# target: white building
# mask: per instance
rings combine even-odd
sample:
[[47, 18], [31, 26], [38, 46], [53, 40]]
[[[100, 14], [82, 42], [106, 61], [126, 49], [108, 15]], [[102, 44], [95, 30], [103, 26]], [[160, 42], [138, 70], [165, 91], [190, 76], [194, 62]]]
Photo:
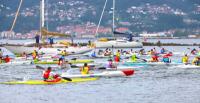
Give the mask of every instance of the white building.
[[167, 37], [167, 35], [163, 32], [159, 33], [145, 33], [139, 34], [139, 36], [144, 37]]
[[15, 32], [13, 31], [5, 31], [1, 32], [0, 36], [2, 37], [0, 38], [15, 38]]

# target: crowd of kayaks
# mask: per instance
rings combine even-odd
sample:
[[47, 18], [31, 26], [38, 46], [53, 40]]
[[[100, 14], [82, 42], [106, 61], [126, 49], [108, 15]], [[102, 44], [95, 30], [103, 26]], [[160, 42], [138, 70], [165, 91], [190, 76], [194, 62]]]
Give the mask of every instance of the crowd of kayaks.
[[[152, 49], [146, 52], [143, 48], [138, 51], [133, 51], [132, 49], [129, 51], [121, 50], [117, 50], [115, 53], [113, 50], [106, 48], [108, 49], [102, 50], [98, 50], [98, 52], [95, 50], [89, 53], [83, 54], [79, 54], [79, 56], [84, 57], [85, 57], [85, 59], [75, 58], [69, 59], [68, 55], [62, 51], [61, 52], [63, 53], [53, 54], [42, 54], [39, 56], [38, 54], [34, 53], [27, 55], [13, 58], [8, 62], [3, 63], [3, 62], [0, 63], [0, 66], [21, 65], [36, 65], [36, 68], [44, 70], [44, 68], [51, 66], [55, 71], [59, 69], [64, 69], [79, 68], [83, 67], [83, 63], [87, 63], [91, 70], [105, 70], [99, 73], [94, 73], [82, 75], [83, 74], [76, 74], [62, 73], [60, 79], [50, 80], [51, 81], [37, 80], [15, 81], [0, 83], [3, 84], [28, 84], [32, 85], [47, 84], [55, 84], [75, 82], [81, 82], [97, 80], [100, 77], [107, 77], [126, 76], [130, 76], [134, 74], [134, 69], [138, 67], [145, 66], [157, 66], [164, 65], [171, 66], [171, 68], [200, 68], [200, 51], [191, 51], [191, 55], [195, 56], [194, 57], [194, 61], [193, 59], [191, 63], [189, 60], [189, 55], [185, 55], [181, 58], [179, 55], [180, 61], [172, 61], [170, 58], [174, 56], [177, 56], [178, 53], [173, 53], [168, 51], [163, 48], [162, 48], [160, 53], [156, 52], [155, 48]], [[100, 61], [96, 61], [97, 58], [104, 58]], [[168, 62], [163, 60], [167, 58]], [[3, 61], [5, 59], [1, 59], [1, 61]]]

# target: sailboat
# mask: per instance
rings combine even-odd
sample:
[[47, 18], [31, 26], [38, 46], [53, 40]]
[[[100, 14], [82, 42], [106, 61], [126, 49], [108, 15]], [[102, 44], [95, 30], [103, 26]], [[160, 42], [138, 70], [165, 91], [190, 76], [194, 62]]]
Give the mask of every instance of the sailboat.
[[[64, 50], [70, 54], [80, 54], [92, 51], [94, 49], [92, 48], [87, 46], [83, 47], [76, 47], [70, 46], [66, 48], [66, 47], [61, 48], [53, 47], [54, 48], [50, 47], [36, 47], [32, 45], [33, 46], [21, 45], [15, 45], [8, 44], [4, 45], [5, 48], [14, 53], [18, 54], [27, 53], [27, 54], [31, 53], [35, 50], [36, 50], [40, 53], [51, 54], [57, 54]], [[41, 0], [40, 2], [41, 6], [40, 4], [41, 10], [41, 21], [40, 25], [41, 31], [40, 29], [41, 33], [41, 36], [44, 35], [62, 36], [64, 35], [62, 34], [61, 34], [53, 32], [49, 32], [45, 30], [41, 29], [44, 28], [44, 0]], [[21, 1], [19, 7], [20, 9], [22, 1], [22, 0]], [[16, 20], [15, 18], [14, 23]], [[19, 8], [18, 11], [19, 13]], [[12, 27], [13, 29], [13, 26]]]
[[[128, 40], [126, 39], [109, 40], [106, 39], [102, 40], [98, 40], [94, 42], [96, 47], [99, 48], [112, 48], [110, 47], [114, 48], [112, 47], [119, 48], [140, 48], [144, 45], [140, 42], [138, 41], [133, 41], [131, 36], [131, 39]], [[113, 30], [113, 35], [114, 37], [115, 33], [117, 33], [115, 30], [115, 0], [113, 0], [113, 13], [112, 11], [113, 15], [113, 23], [112, 27], [113, 25], [112, 32]], [[99, 22], [96, 32], [97, 35], [99, 25], [100, 25], [101, 20], [103, 16], [104, 11], [107, 3], [107, 0], [106, 0], [104, 6]]]

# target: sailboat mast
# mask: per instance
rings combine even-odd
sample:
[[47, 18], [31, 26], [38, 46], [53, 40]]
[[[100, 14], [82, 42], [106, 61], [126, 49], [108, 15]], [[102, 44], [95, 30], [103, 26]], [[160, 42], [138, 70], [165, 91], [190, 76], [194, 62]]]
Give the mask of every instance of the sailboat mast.
[[101, 14], [100, 20], [99, 20], [97, 28], [95, 32], [95, 36], [97, 36], [99, 27], [100, 27], [100, 24], [104, 13], [107, 3], [108, 0], [105, 0], [104, 6]]
[[113, 23], [112, 27], [113, 37], [114, 37], [115, 23], [115, 0], [113, 0]]
[[44, 28], [44, 0], [41, 0], [40, 3], [40, 35], [42, 38], [42, 28]]
[[16, 13], [15, 16], [13, 23], [11, 27], [10, 31], [13, 31], [14, 26], [15, 26], [18, 15], [22, 4], [23, 0], [20, 0], [20, 3]]

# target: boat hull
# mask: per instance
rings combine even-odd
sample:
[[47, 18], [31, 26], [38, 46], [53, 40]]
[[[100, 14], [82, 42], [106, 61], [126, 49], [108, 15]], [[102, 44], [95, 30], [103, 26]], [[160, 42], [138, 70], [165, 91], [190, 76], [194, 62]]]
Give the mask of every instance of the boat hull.
[[51, 54], [57, 54], [61, 53], [61, 51], [65, 50], [70, 54], [81, 54], [89, 52], [93, 50], [92, 48], [86, 47], [76, 47], [60, 48], [40, 48], [40, 49], [36, 47], [32, 47], [20, 46], [14, 45], [16, 46], [9, 46], [8, 45], [4, 46], [5, 48], [12, 52], [17, 54], [21, 54], [25, 52], [25, 53], [29, 54], [33, 52], [35, 50], [36, 50], [40, 53]]
[[113, 40], [109, 41], [101, 42], [103, 41], [97, 41], [95, 42], [95, 46], [98, 48], [113, 48], [111, 47], [118, 48], [140, 48], [144, 45], [142, 43], [134, 41], [128, 42], [130, 41], [122, 41]]

